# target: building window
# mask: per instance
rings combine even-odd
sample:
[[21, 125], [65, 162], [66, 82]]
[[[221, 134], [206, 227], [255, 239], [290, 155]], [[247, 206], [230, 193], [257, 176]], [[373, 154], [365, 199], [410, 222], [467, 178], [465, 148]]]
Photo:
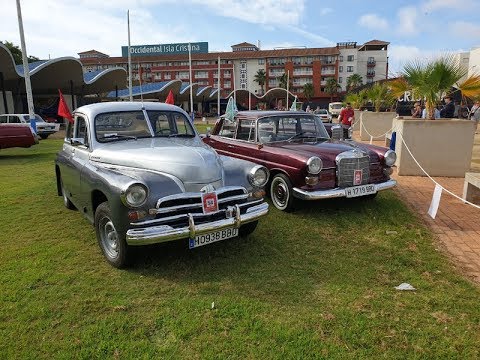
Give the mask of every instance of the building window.
[[338, 83], [343, 83], [343, 78], [341, 77], [338, 78]]
[[354, 61], [354, 55], [348, 55], [347, 57], [347, 61]]
[[339, 72], [343, 72], [343, 66], [339, 66]]
[[224, 81], [224, 88], [231, 88], [231, 81]]
[[353, 66], [347, 66], [347, 72], [353, 72]]
[[339, 57], [339, 61], [341, 62], [345, 61], [343, 59], [343, 55], [340, 55]]
[[200, 78], [208, 78], [208, 71], [195, 71], [195, 78], [199, 79]]
[[246, 63], [244, 62], [242, 62], [240, 66], [241, 69], [246, 69]]
[[373, 57], [368, 57], [368, 62], [370, 63], [374, 63], [375, 62], [375, 58]]
[[164, 75], [164, 79], [167, 80], [171, 80], [171, 74], [169, 73], [165, 73]]
[[265, 59], [258, 59], [258, 64], [260, 65], [264, 65], [265, 63]]

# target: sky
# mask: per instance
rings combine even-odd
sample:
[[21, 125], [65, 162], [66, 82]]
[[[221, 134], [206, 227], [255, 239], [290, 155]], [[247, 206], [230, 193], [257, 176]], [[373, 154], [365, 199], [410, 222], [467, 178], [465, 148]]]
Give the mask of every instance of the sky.
[[[464, 51], [480, 46], [480, 0], [241, 0], [20, 0], [26, 44], [27, 54], [43, 59], [71, 56], [78, 57], [78, 52], [94, 49], [112, 56], [121, 56], [121, 47], [128, 45], [127, 18], [127, 9], [130, 13], [131, 45], [148, 45], [193, 42], [208, 42], [210, 52], [231, 51], [231, 45], [246, 42], [258, 45], [263, 50], [293, 47], [321, 47], [334, 46], [338, 42], [355, 42], [361, 44], [374, 39], [390, 42], [388, 52], [391, 75], [397, 74], [407, 63], [417, 60], [426, 60], [443, 54]], [[20, 46], [20, 39], [16, 4], [16, 0], [0, 0], [0, 41], [9, 41]]]

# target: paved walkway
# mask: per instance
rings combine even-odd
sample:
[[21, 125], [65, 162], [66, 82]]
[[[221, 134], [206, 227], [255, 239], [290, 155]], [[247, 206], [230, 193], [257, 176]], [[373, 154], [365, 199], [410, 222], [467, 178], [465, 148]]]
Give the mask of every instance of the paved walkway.
[[[398, 176], [395, 171], [392, 177], [398, 181], [395, 189], [405, 201], [409, 207], [420, 215], [426, 224], [433, 232], [438, 242], [438, 247], [445, 251], [450, 257], [454, 266], [476, 283], [480, 284], [480, 210], [463, 202], [449, 194], [443, 190], [436, 218], [432, 219], [427, 213], [431, 202], [435, 185], [428, 177], [414, 176]], [[436, 177], [434, 179], [444, 188], [461, 197], [463, 192], [464, 178]], [[480, 135], [476, 135], [474, 148], [473, 161], [479, 158]], [[472, 171], [480, 172], [479, 166], [472, 162]], [[385, 146], [384, 142], [373, 141], [375, 145]], [[353, 136], [357, 141], [360, 137], [356, 131]]]

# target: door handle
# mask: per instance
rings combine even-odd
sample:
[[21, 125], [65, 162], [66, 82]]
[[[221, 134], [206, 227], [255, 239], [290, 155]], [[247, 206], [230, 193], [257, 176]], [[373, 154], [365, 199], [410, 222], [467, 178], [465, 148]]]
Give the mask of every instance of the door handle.
[[228, 148], [234, 148], [234, 146], [232, 145], [227, 145]]

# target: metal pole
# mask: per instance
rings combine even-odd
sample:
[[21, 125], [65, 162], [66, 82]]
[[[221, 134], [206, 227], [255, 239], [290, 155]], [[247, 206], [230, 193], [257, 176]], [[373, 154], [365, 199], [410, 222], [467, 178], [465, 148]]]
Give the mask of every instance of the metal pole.
[[251, 94], [250, 89], [248, 89], [249, 99], [249, 110], [251, 110]]
[[20, 0], [16, 0], [18, 21], [20, 35], [22, 54], [25, 83], [26, 92], [28, 109], [30, 119], [33, 120], [34, 118], [34, 108], [32, 91], [29, 72], [27, 52], [25, 42], [23, 24], [21, 11]]
[[7, 115], [9, 113], [7, 100], [6, 98], [6, 94], [4, 80], [3, 72], [0, 72], [0, 85], [2, 89], [2, 94], [4, 106], [4, 110]]
[[131, 57], [130, 38], [130, 27], [129, 14], [129, 10], [127, 10], [127, 15], [128, 35], [128, 79], [129, 97], [129, 101], [133, 101], [132, 86], [132, 68]]
[[218, 76], [217, 82], [218, 80], [217, 87], [218, 88], [217, 95], [217, 116], [220, 117], [220, 57], [218, 57]]
[[233, 74], [233, 83], [234, 95], [234, 100], [236, 105], [236, 94], [235, 79], [235, 65], [233, 62], [232, 66], [233, 72], [232, 70]]
[[194, 117], [193, 98], [193, 82], [192, 71], [191, 52], [191, 45], [192, 44], [188, 43], [188, 47], [189, 63], [189, 68], [190, 88], [190, 109], [192, 118], [192, 122], [194, 121]]
[[286, 91], [287, 91], [286, 98], [286, 110], [290, 109], [289, 108], [288, 106], [289, 96], [289, 70], [287, 70], [287, 78]]
[[73, 91], [73, 82], [74, 81], [70, 80], [70, 90], [72, 106], [72, 109], [76, 109], [76, 105], [75, 98]]

